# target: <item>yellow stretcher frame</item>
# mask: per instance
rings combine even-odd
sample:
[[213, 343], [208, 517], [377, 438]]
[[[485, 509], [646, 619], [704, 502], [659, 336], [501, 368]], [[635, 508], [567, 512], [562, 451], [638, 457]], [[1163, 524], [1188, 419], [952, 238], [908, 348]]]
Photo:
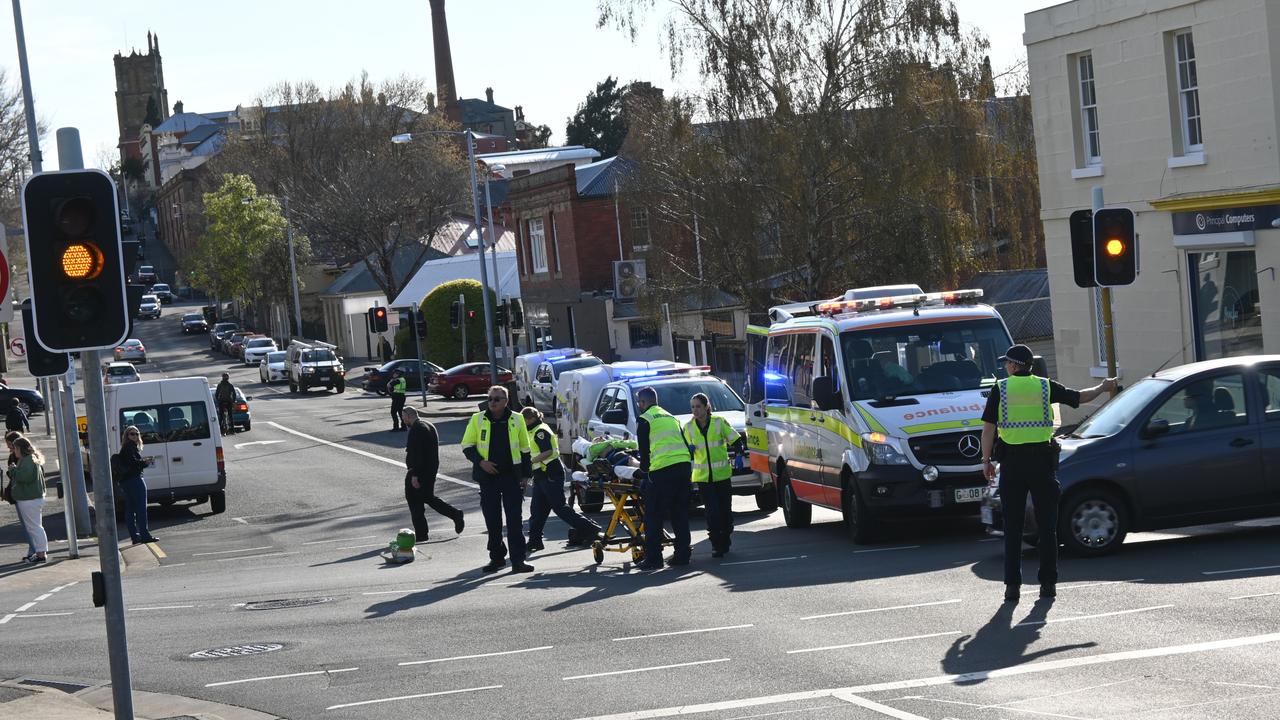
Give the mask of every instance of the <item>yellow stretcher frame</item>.
[[[598, 565], [602, 564], [605, 552], [630, 553], [632, 561], [637, 564], [644, 561], [645, 528], [643, 499], [639, 481], [620, 478], [606, 480], [589, 480], [588, 484], [599, 488], [614, 506], [614, 510], [601, 538], [592, 543], [593, 561]], [[663, 546], [673, 545], [673, 539], [662, 529], [663, 535]], [[622, 526], [629, 534], [625, 537], [614, 536]]]

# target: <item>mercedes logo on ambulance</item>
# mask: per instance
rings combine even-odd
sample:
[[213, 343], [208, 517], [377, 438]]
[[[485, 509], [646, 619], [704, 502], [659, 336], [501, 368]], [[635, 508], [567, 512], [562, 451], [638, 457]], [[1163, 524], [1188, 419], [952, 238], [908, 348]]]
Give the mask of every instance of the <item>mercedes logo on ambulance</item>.
[[957, 444], [958, 449], [962, 456], [969, 458], [977, 457], [981, 451], [980, 441], [973, 434], [968, 434], [961, 437]]

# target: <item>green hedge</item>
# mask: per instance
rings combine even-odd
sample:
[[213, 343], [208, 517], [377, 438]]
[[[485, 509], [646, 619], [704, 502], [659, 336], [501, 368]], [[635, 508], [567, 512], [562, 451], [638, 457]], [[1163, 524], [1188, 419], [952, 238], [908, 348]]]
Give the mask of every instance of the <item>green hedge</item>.
[[[456, 300], [460, 294], [465, 296], [467, 311], [475, 311], [475, 317], [466, 323], [467, 343], [469, 350], [466, 360], [472, 362], [487, 360], [487, 347], [484, 341], [485, 327], [481, 284], [477, 280], [461, 279], [443, 283], [430, 292], [420, 305], [426, 325], [425, 358], [447, 369], [463, 362], [461, 347], [462, 331], [451, 327], [449, 320], [450, 304]], [[491, 307], [497, 302], [491, 289], [489, 293]], [[405, 338], [407, 347], [412, 345], [411, 336]], [[397, 336], [397, 346], [401, 342]]]

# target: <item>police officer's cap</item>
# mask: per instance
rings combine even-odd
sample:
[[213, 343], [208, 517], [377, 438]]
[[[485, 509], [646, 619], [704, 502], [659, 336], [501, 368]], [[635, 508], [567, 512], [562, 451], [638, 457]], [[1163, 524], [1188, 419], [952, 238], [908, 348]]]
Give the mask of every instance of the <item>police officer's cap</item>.
[[1000, 361], [1011, 361], [1019, 364], [1025, 367], [1031, 366], [1034, 360], [1034, 355], [1031, 349], [1025, 344], [1015, 344], [1009, 348], [1005, 355], [999, 358]]

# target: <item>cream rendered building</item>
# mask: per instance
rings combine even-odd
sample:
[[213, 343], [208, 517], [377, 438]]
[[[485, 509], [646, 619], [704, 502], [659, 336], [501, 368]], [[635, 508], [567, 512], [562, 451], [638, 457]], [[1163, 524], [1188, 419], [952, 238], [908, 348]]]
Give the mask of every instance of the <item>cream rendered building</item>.
[[1092, 187], [1102, 186], [1107, 206], [1125, 206], [1136, 212], [1141, 272], [1135, 284], [1114, 290], [1116, 357], [1124, 381], [1131, 382], [1161, 366], [1234, 355], [1280, 351], [1280, 176], [1280, 91], [1280, 3], [1276, 0], [1076, 0], [1026, 14], [1024, 42], [1027, 47], [1059, 379], [1074, 388], [1091, 385], [1106, 371], [1097, 293], [1074, 284], [1068, 217], [1073, 210], [1090, 208]]

